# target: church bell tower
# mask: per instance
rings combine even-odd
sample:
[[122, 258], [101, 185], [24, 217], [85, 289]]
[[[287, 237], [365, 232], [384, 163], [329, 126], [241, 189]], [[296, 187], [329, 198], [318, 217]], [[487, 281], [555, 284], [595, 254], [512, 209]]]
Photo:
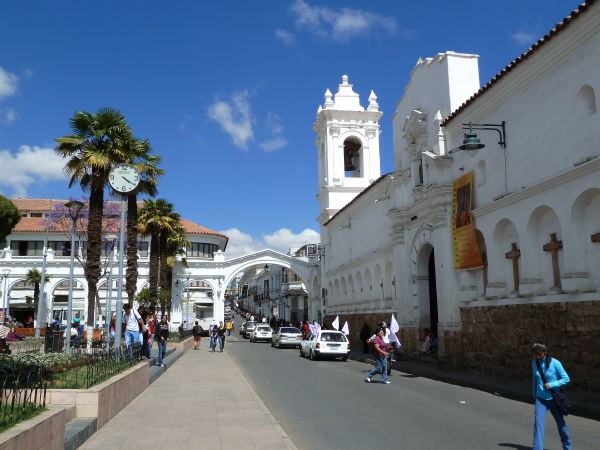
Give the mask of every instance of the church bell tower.
[[335, 96], [327, 89], [324, 96], [324, 104], [319, 106], [313, 130], [316, 134], [316, 142], [318, 154], [318, 191], [317, 198], [320, 204], [320, 214], [317, 219], [321, 226], [381, 175], [379, 148], [380, 119], [383, 114], [379, 110], [375, 93], [371, 92], [366, 110], [361, 106], [359, 94], [354, 92], [347, 75], [343, 75]]

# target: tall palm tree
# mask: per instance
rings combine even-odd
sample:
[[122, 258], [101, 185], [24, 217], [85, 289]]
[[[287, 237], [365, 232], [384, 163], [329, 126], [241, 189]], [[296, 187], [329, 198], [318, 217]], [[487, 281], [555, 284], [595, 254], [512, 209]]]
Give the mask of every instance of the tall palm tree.
[[[42, 274], [37, 268], [33, 268], [27, 272], [25, 280], [26, 284], [34, 286], [34, 297], [33, 295], [34, 303], [34, 312], [33, 316], [35, 321], [38, 308], [40, 291], [40, 284], [42, 280]], [[50, 278], [46, 274], [45, 281], [48, 282]]]
[[85, 267], [85, 274], [88, 285], [88, 298], [87, 327], [93, 327], [95, 303], [97, 294], [97, 284], [101, 274], [100, 262], [103, 208], [104, 204], [104, 191], [110, 171], [113, 165], [130, 160], [129, 152], [133, 134], [124, 117], [119, 111], [108, 108], [101, 108], [94, 114], [86, 112], [76, 112], [69, 121], [73, 134], [58, 138], [56, 152], [68, 160], [64, 169], [70, 177], [69, 187], [78, 182], [82, 189], [90, 192], [87, 233], [87, 255]]
[[179, 215], [174, 212], [174, 205], [163, 199], [146, 200], [139, 214], [138, 221], [138, 231], [142, 236], [151, 236], [150, 251], [149, 276], [149, 286], [151, 301], [156, 302], [158, 298], [158, 288], [159, 286], [168, 288], [166, 281], [166, 268], [161, 271], [161, 257], [164, 251], [164, 260], [166, 265], [167, 252], [167, 236], [175, 230], [180, 220]]
[[127, 203], [127, 257], [126, 280], [126, 290], [130, 304], [133, 304], [137, 288], [138, 270], [137, 252], [138, 234], [138, 208], [137, 199], [139, 194], [145, 194], [151, 197], [155, 196], [157, 192], [158, 177], [163, 175], [164, 171], [158, 168], [161, 158], [157, 155], [152, 155], [149, 141], [145, 140], [134, 140], [132, 143], [134, 147], [132, 152], [135, 156], [131, 162], [136, 168], [140, 175], [140, 182], [137, 189], [128, 194]]

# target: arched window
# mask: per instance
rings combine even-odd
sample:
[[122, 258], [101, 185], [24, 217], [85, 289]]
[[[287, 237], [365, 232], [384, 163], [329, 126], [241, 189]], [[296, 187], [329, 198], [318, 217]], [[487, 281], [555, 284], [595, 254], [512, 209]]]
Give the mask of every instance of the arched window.
[[362, 144], [358, 139], [354, 138], [349, 138], [344, 141], [344, 172], [346, 177], [361, 177], [361, 167], [362, 163], [361, 159], [362, 151]]
[[580, 89], [577, 95], [579, 104], [585, 118], [586, 117], [595, 114], [597, 110], [596, 103], [596, 98], [594, 90], [590, 85], [583, 85]]

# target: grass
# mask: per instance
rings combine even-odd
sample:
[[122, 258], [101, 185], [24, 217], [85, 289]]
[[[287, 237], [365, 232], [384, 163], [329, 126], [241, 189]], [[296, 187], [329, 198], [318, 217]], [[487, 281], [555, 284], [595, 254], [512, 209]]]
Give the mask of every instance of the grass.
[[28, 403], [23, 405], [16, 405], [12, 411], [8, 410], [0, 410], [0, 433], [4, 432], [19, 423], [32, 418], [47, 410], [45, 407], [37, 407], [32, 404]]

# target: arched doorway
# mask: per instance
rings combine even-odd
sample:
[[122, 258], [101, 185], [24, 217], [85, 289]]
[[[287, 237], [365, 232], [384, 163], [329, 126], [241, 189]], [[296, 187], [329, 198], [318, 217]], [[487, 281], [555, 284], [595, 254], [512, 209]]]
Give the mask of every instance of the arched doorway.
[[429, 328], [433, 334], [437, 334], [438, 320], [437, 287], [436, 283], [435, 260], [435, 253], [432, 244], [425, 244], [419, 253], [418, 268], [418, 285], [420, 329]]

